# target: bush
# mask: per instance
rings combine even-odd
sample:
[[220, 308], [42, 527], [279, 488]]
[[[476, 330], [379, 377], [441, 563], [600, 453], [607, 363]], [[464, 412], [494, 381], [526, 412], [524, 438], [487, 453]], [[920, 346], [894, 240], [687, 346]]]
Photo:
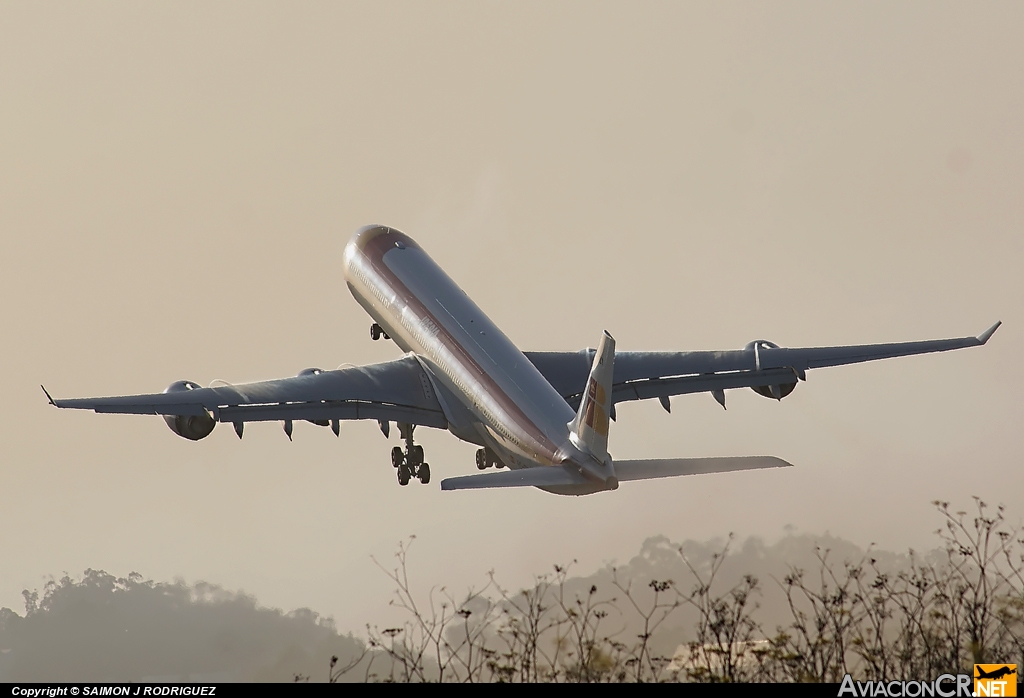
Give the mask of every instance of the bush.
[[[614, 682], [689, 681], [712, 682], [838, 682], [848, 673], [861, 680], [931, 679], [945, 672], [971, 673], [973, 663], [1024, 662], [1024, 543], [1018, 529], [1007, 526], [1002, 506], [994, 511], [975, 497], [975, 512], [951, 511], [947, 502], [934, 502], [943, 524], [938, 531], [942, 553], [923, 559], [910, 550], [906, 566], [895, 572], [883, 568], [872, 549], [856, 561], [833, 562], [828, 549], [816, 549], [814, 570], [792, 567], [776, 584], [784, 592], [788, 621], [769, 632], [758, 620], [763, 586], [756, 576], [746, 573], [735, 584], [723, 585], [718, 578], [733, 539], [702, 564], [692, 564], [681, 547], [677, 549], [689, 577], [685, 584], [655, 579], [636, 587], [612, 569], [610, 596], [599, 595], [597, 584], [581, 587], [563, 565], [535, 578], [531, 587], [512, 594], [498, 584], [492, 573], [486, 586], [457, 599], [446, 589], [434, 589], [419, 603], [410, 586], [407, 565], [408, 543], [399, 546], [395, 569], [382, 568], [396, 586], [394, 604], [405, 612], [407, 620], [398, 627], [367, 627], [369, 650], [390, 662], [389, 674], [369, 677], [388, 681]], [[654, 634], [671, 618], [686, 612], [695, 617], [692, 638], [670, 656], [654, 650]]]

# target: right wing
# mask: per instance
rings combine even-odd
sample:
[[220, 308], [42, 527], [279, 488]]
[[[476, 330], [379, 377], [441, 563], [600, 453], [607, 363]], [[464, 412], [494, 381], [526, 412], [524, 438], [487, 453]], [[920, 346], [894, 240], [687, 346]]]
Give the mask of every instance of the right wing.
[[424, 369], [415, 357], [407, 356], [396, 361], [324, 371], [314, 369], [296, 377], [260, 382], [204, 388], [182, 382], [182, 389], [155, 394], [113, 397], [49, 400], [59, 408], [88, 409], [101, 413], [150, 414], [169, 416], [211, 416], [215, 421], [239, 424], [250, 421], [307, 420], [321, 423], [337, 420], [369, 419], [400, 422], [447, 429], [447, 419]]
[[[752, 342], [741, 350], [676, 352], [615, 352], [612, 403], [660, 397], [665, 405], [670, 396], [701, 392], [719, 393], [724, 404], [724, 390], [745, 387], [766, 389], [804, 380], [806, 370], [926, 353], [939, 352], [984, 345], [1001, 323], [997, 323], [979, 336], [947, 339], [883, 344], [802, 348], [783, 348], [763, 340]], [[524, 352], [527, 357], [572, 407], [577, 407], [593, 360], [594, 349], [575, 352]]]

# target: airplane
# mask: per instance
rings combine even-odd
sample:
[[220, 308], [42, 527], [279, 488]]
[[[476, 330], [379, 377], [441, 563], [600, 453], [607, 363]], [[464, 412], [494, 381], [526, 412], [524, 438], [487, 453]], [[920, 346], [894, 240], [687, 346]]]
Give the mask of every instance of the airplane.
[[788, 462], [773, 456], [649, 459], [613, 459], [608, 450], [609, 419], [615, 421], [617, 403], [655, 398], [670, 412], [670, 397], [707, 391], [725, 409], [725, 390], [749, 387], [762, 396], [780, 401], [813, 369], [984, 345], [1001, 323], [974, 337], [885, 344], [810, 348], [784, 348], [765, 340], [752, 341], [740, 350], [672, 352], [616, 351], [614, 338], [605, 330], [597, 348], [572, 352], [522, 352], [412, 238], [392, 227], [371, 224], [358, 230], [343, 251], [343, 276], [351, 293], [372, 319], [370, 338], [392, 340], [404, 353], [404, 357], [381, 363], [330, 370], [307, 368], [294, 377], [246, 384], [203, 387], [189, 380], [176, 381], [160, 394], [56, 400], [43, 388], [49, 403], [59, 408], [90, 409], [98, 413], [161, 415], [174, 433], [195, 442], [210, 435], [217, 423], [231, 423], [240, 439], [247, 422], [279, 421], [291, 440], [294, 422], [303, 420], [339, 433], [341, 420], [376, 420], [387, 439], [394, 421], [405, 446], [392, 448], [391, 462], [403, 487], [414, 478], [429, 484], [430, 470], [422, 447], [413, 438], [416, 427], [446, 429], [459, 439], [477, 445], [476, 468], [497, 471], [444, 479], [441, 490], [518, 487], [534, 487], [560, 495], [583, 495], [618, 489], [620, 482], [687, 475], [790, 466]]
[[975, 678], [988, 679], [999, 679], [1012, 674], [1016, 673], [1015, 665], [1004, 665], [1001, 666], [997, 669], [987, 672], [980, 667], [982, 666], [975, 664]]

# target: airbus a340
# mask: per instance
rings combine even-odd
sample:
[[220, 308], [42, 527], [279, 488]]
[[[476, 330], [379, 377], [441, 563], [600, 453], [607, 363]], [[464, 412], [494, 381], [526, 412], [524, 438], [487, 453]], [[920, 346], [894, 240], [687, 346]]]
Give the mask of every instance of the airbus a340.
[[339, 433], [341, 420], [376, 419], [386, 437], [395, 422], [405, 445], [392, 450], [391, 463], [402, 486], [414, 478], [428, 484], [431, 471], [413, 437], [416, 426], [447, 429], [458, 438], [478, 445], [476, 467], [508, 470], [443, 479], [441, 490], [533, 486], [558, 494], [579, 495], [615, 489], [623, 481], [784, 466], [790, 464], [772, 456], [615, 460], [608, 452], [609, 419], [614, 420], [617, 402], [656, 398], [669, 411], [671, 396], [708, 391], [724, 409], [726, 389], [748, 388], [777, 401], [789, 395], [810, 369], [984, 345], [1001, 323], [997, 323], [977, 337], [885, 344], [816, 348], [784, 348], [760, 339], [740, 350], [675, 352], [615, 352], [615, 340], [605, 331], [597, 348], [573, 352], [521, 352], [412, 238], [393, 228], [369, 225], [359, 230], [344, 249], [344, 277], [353, 296], [372, 318], [371, 338], [393, 340], [406, 354], [390, 362], [333, 370], [307, 369], [290, 378], [245, 384], [204, 387], [189, 381], [177, 381], [160, 394], [80, 399], [49, 400], [59, 408], [91, 409], [98, 413], [161, 414], [172, 431], [189, 440], [205, 439], [219, 422], [231, 423], [240, 439], [246, 422], [281, 421], [290, 439], [294, 422], [304, 420]]

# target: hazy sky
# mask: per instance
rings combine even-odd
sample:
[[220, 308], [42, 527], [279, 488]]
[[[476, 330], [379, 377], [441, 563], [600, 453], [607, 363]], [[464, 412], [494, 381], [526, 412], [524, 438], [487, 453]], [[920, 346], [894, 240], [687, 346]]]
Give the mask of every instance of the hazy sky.
[[[1019, 3], [385, 3], [0, 3], [0, 248], [5, 398], [0, 407], [0, 604], [20, 608], [20, 590], [89, 567], [162, 579], [208, 580], [284, 608], [311, 606], [356, 630], [388, 603], [388, 586], [369, 556], [388, 561], [398, 539], [418, 535], [410, 563], [421, 581], [465, 586], [493, 568], [510, 584], [575, 557], [584, 570], [634, 554], [649, 534], [700, 539], [732, 532], [777, 537], [788, 527], [901, 549], [933, 544], [930, 499], [1004, 501], [1022, 519], [1024, 389], [1024, 7]], [[344, 288], [341, 251], [355, 229], [370, 222], [395, 226], [415, 238], [521, 348], [574, 350], [595, 345], [606, 328], [623, 349], [735, 349], [756, 338], [803, 346], [976, 335], [1000, 318], [1005, 324], [985, 348], [816, 371], [780, 404], [747, 391], [730, 391], [725, 412], [707, 394], [676, 398], [670, 416], [655, 402], [620, 405], [609, 444], [617, 457], [772, 454], [797, 464], [791, 469], [627, 484], [615, 492], [573, 499], [531, 490], [440, 492], [439, 479], [474, 472], [473, 447], [437, 430], [419, 430], [435, 482], [399, 487], [376, 423], [345, 423], [339, 440], [329, 430], [298, 423], [291, 444], [278, 424], [249, 425], [241, 442], [223, 425], [198, 444], [174, 436], [159, 418], [60, 411], [47, 405], [39, 383], [61, 398], [159, 391], [177, 379], [242, 381], [290, 376], [305, 368], [387, 360], [399, 355], [393, 343], [369, 341], [368, 318]]]

